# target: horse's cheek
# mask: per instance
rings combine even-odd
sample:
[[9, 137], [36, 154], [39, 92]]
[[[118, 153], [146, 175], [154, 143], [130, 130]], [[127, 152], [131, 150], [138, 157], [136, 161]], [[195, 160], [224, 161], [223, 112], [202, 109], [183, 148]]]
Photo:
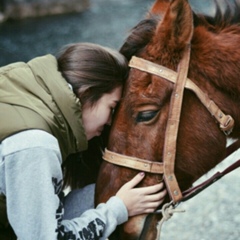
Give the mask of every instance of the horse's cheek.
[[113, 184], [111, 183], [115, 181], [110, 181], [111, 179], [111, 165], [105, 162], [103, 162], [100, 170], [99, 173], [98, 179], [96, 183], [95, 198], [95, 202], [97, 206], [98, 203], [105, 202], [110, 198], [110, 197], [114, 195], [111, 191], [110, 193], [110, 189], [113, 189], [108, 185]]

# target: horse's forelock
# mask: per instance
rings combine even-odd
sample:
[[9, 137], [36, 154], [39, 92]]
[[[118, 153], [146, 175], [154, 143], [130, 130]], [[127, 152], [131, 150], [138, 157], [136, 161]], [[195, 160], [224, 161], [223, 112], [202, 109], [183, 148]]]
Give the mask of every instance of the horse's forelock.
[[150, 17], [148, 18], [143, 20], [132, 29], [129, 35], [120, 49], [120, 52], [129, 60], [134, 55], [136, 55], [142, 51], [152, 38], [155, 32], [156, 27], [159, 21], [159, 16], [155, 15], [150, 15]]

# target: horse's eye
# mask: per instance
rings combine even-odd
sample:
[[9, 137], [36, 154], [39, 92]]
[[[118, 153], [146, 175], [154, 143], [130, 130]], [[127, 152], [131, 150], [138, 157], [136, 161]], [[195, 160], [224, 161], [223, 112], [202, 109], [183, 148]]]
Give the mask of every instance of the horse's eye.
[[156, 111], [147, 111], [139, 112], [136, 118], [136, 121], [139, 122], [146, 122], [151, 120], [155, 117], [158, 112], [158, 110], [154, 110]]

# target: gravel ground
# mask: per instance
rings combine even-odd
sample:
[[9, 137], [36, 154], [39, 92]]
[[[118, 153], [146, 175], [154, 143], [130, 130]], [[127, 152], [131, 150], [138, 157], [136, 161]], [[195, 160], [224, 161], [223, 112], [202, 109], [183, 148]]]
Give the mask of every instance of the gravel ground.
[[[147, 0], [92, 0], [90, 9], [84, 13], [24, 20], [16, 22], [11, 22], [0, 24], [0, 66], [15, 61], [23, 60], [26, 61], [33, 57], [47, 53], [54, 53], [61, 46], [70, 42], [85, 41], [93, 42], [112, 47], [119, 48], [131, 28], [142, 19], [153, 1]], [[205, 190], [194, 198], [185, 203], [182, 203], [178, 208], [186, 209], [186, 213], [177, 213], [168, 221], [164, 223], [161, 236], [161, 240], [236, 240], [240, 239], [240, 191], [239, 187], [240, 177], [240, 169], [237, 169]], [[193, 6], [195, 10], [212, 12], [214, 10], [211, 1], [201, 0], [202, 1], [192, 0]], [[235, 160], [240, 158], [240, 150], [232, 156], [225, 160], [222, 164], [202, 178], [200, 181], [212, 175], [215, 171], [224, 169], [227, 165]]]

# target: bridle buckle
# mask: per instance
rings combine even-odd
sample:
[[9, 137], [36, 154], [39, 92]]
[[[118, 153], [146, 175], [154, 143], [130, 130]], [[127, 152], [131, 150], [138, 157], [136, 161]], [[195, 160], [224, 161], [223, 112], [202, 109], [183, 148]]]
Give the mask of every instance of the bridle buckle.
[[225, 116], [227, 117], [226, 121], [223, 126], [221, 123], [220, 127], [222, 131], [223, 131], [226, 136], [229, 136], [231, 133], [233, 129], [234, 125], [234, 119], [229, 115]]

